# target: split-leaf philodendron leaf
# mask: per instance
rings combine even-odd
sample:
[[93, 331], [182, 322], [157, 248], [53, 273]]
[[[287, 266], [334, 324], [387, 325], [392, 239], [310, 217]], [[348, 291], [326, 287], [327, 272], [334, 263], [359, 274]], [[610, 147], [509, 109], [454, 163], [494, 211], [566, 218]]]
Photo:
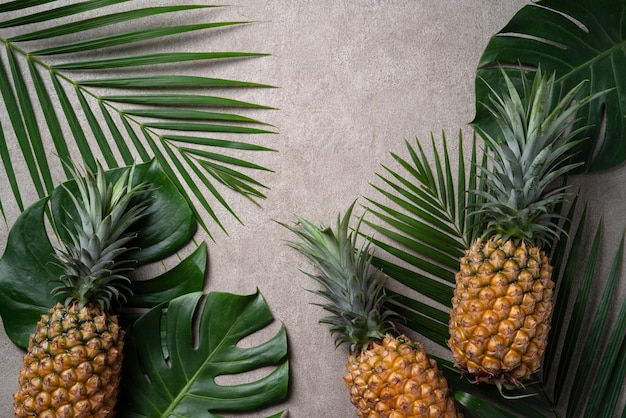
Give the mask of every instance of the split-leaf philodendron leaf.
[[[58, 226], [67, 221], [68, 214], [64, 209], [72, 207], [67, 198], [67, 192], [60, 186], [49, 198], [42, 199], [29, 207], [22, 213], [10, 231], [5, 251], [0, 261], [0, 313], [6, 333], [17, 346], [27, 347], [29, 334], [33, 332], [37, 321], [57, 301], [49, 294], [57, 284], [51, 282], [60, 276], [62, 270], [58, 266], [46, 228], [45, 213], [49, 203], [54, 223]], [[193, 215], [186, 202], [154, 161], [135, 166], [136, 182], [148, 181], [152, 187], [150, 208], [148, 214], [137, 228], [141, 231], [132, 245], [145, 250], [135, 252], [132, 256], [140, 265], [167, 257], [187, 244], [196, 230]], [[194, 274], [172, 277], [166, 273], [154, 283], [161, 286], [164, 291], [159, 298], [157, 293], [147, 295], [145, 291], [137, 293], [132, 300], [139, 307], [150, 307], [167, 300], [171, 297], [202, 289], [204, 278], [204, 269]], [[120, 175], [121, 169], [107, 171], [107, 179], [113, 179]], [[137, 283], [140, 289], [150, 286], [151, 281]], [[64, 185], [71, 189], [73, 181]], [[192, 258], [180, 268], [192, 262]], [[59, 227], [59, 234], [64, 229]]]
[[[123, 418], [158, 417], [162, 418], [177, 417], [202, 418], [217, 417], [212, 413], [222, 411], [247, 411], [260, 408], [283, 399], [287, 395], [288, 381], [287, 343], [285, 330], [283, 326], [272, 337], [257, 345], [241, 344], [243, 339], [273, 323], [273, 317], [260, 293], [244, 296], [218, 292], [207, 293], [195, 292], [180, 297], [154, 308], [134, 323], [126, 336], [124, 375], [122, 381], [122, 398], [118, 404], [118, 417]], [[268, 367], [272, 369], [261, 377], [251, 374], [257, 380], [245, 379], [245, 383], [220, 383], [215, 378], [261, 371]]]
[[557, 80], [563, 83], [563, 91], [568, 91], [583, 80], [588, 80], [579, 93], [579, 97], [586, 97], [598, 92], [606, 91], [602, 96], [589, 103], [579, 122], [580, 126], [591, 125], [582, 135], [588, 138], [583, 144], [577, 157], [586, 163], [584, 170], [595, 171], [605, 170], [626, 161], [626, 95], [622, 93], [626, 87], [626, 0], [545, 0], [525, 6], [512, 18], [504, 28], [491, 38], [481, 57], [475, 85], [476, 95], [476, 115], [473, 123], [491, 134], [498, 128], [483, 104], [487, 103], [489, 92], [486, 83], [493, 86], [504, 84], [499, 66], [516, 68], [507, 72], [516, 84], [520, 87], [519, 66], [532, 71], [540, 66], [546, 74], [556, 73]]

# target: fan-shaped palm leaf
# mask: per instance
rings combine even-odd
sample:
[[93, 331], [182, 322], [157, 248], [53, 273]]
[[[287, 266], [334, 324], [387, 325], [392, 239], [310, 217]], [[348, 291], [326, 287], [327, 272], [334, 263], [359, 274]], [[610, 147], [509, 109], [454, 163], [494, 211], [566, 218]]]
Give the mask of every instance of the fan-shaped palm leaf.
[[[475, 136], [472, 145], [471, 160], [468, 165], [464, 162], [462, 134], [458, 133], [459, 164], [456, 177], [452, 175], [451, 163], [445, 136], [442, 137], [444, 151], [438, 152], [432, 137], [435, 162], [431, 163], [417, 140], [415, 147], [406, 142], [409, 160], [392, 154], [404, 172], [397, 172], [384, 166], [385, 174], [378, 175], [387, 187], [373, 186], [390, 204], [377, 199], [368, 199], [368, 210], [382, 222], [364, 221], [381, 236], [391, 238], [395, 245], [372, 237], [373, 243], [403, 263], [391, 262], [375, 255], [373, 264], [398, 281], [443, 306], [450, 307], [455, 273], [458, 268], [458, 260], [476, 234], [476, 215], [468, 215], [467, 208], [476, 206], [481, 196], [466, 191], [485, 188], [484, 184], [476, 184], [479, 164], [486, 164], [486, 159], [478, 154]], [[448, 314], [439, 315], [437, 311], [423, 304], [414, 304], [405, 299], [404, 305], [418, 317], [413, 318], [413, 324], [438, 330], [431, 338], [444, 346], [447, 337]], [[404, 300], [399, 294], [393, 299], [397, 302]]]
[[[575, 201], [564, 215], [563, 232], [557, 245], [552, 244], [553, 275], [559, 287], [549, 343], [545, 358], [544, 374], [528, 386], [526, 393], [535, 394], [534, 401], [504, 399], [491, 385], [471, 385], [461, 379], [458, 372], [447, 360], [439, 359], [457, 393], [457, 400], [478, 417], [504, 416], [535, 417], [561, 416], [571, 417], [586, 416], [616, 416], [619, 412], [620, 389], [625, 384], [626, 364], [622, 357], [626, 343], [626, 301], [617, 302], [615, 293], [620, 277], [624, 246], [623, 241], [615, 253], [612, 268], [606, 278], [599, 278], [601, 227], [596, 227], [594, 243], [586, 256], [579, 251], [585, 238], [586, 210], [579, 216]], [[448, 260], [458, 259], [464, 251], [458, 246], [471, 241], [474, 223], [461, 214], [475, 203], [473, 193], [465, 192], [480, 186], [475, 184], [477, 166], [486, 164], [486, 160], [477, 156], [475, 140], [471, 148], [470, 168], [468, 176], [461, 140], [457, 175], [453, 177], [449, 149], [444, 137], [439, 146], [434, 144], [432, 162], [422, 150], [418, 140], [416, 147], [407, 144], [410, 159], [403, 159], [392, 153], [402, 170], [388, 170], [380, 177], [386, 186], [374, 186], [381, 196], [368, 199], [368, 212], [377, 218], [366, 222], [377, 232], [373, 243], [385, 254], [375, 257], [373, 263], [393, 279], [409, 289], [395, 295], [393, 309], [407, 318], [406, 326], [445, 348], [448, 337], [449, 306], [452, 295], [452, 280], [458, 265], [449, 265]], [[608, 318], [610, 306], [618, 307], [618, 317], [613, 320]], [[591, 281], [603, 283], [603, 292], [593, 292]], [[588, 305], [588, 300], [597, 300], [598, 304], [594, 311]], [[570, 389], [566, 387], [568, 376], [575, 376]]]
[[[24, 187], [33, 187], [40, 199], [49, 194], [56, 185], [52, 173], [62, 160], [82, 159], [87, 167], [94, 168], [97, 158], [110, 168], [155, 158], [190, 203], [202, 228], [209, 230], [201, 215], [209, 214], [214, 223], [222, 228], [218, 207], [237, 216], [228, 203], [231, 190], [254, 201], [264, 198], [264, 184], [253, 177], [253, 173], [271, 171], [241, 156], [253, 151], [272, 151], [267, 147], [242, 141], [242, 136], [274, 133], [267, 125], [243, 113], [270, 107], [222, 96], [226, 88], [232, 95], [243, 89], [270, 87], [259, 83], [210, 77], [209, 64], [258, 57], [267, 54], [230, 51], [184, 51], [165, 47], [167, 38], [192, 33], [197, 36], [226, 27], [237, 27], [249, 22], [210, 20], [216, 6], [192, 4], [160, 6], [137, 0], [90, 0], [70, 4], [44, 5], [44, 1], [13, 1], [0, 6], [0, 38], [4, 46], [0, 68], [0, 93], [4, 107], [0, 133], [0, 156], [17, 208], [25, 210]], [[23, 166], [28, 170], [32, 186], [16, 176]], [[6, 198], [0, 205], [3, 215], [7, 202]], [[194, 63], [200, 63], [201, 67], [190, 67]]]
[[[568, 91], [584, 80], [588, 81], [579, 93], [579, 97], [586, 97], [605, 90], [610, 90], [600, 98], [591, 102], [586, 109], [585, 123], [592, 126], [581, 135], [591, 138], [581, 146], [579, 158], [586, 161], [585, 168], [593, 171], [604, 170], [626, 161], [626, 95], [620, 94], [626, 87], [626, 22], [623, 18], [626, 12], [626, 0], [545, 0], [526, 5], [490, 40], [481, 57], [475, 85], [476, 93], [476, 115], [474, 123], [488, 132], [495, 132], [495, 124], [484, 105], [489, 92], [484, 80], [491, 86], [504, 85], [498, 66], [521, 67], [532, 70], [540, 66], [547, 73], [555, 72], [558, 81], [562, 82], [564, 91]], [[509, 74], [519, 87], [521, 81], [515, 70]]]

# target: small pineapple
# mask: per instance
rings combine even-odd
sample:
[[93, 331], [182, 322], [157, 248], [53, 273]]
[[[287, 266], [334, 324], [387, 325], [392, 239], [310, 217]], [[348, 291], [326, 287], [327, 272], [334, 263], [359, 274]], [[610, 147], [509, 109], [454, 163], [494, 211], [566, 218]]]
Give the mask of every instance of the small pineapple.
[[488, 191], [480, 194], [486, 201], [477, 212], [484, 221], [483, 235], [474, 242], [461, 259], [460, 269], [457, 274], [449, 326], [450, 336], [449, 343], [456, 366], [477, 381], [518, 385], [540, 370], [543, 353], [546, 346], [552, 313], [554, 284], [551, 278], [552, 268], [541, 245], [558, 238], [561, 231], [555, 207], [567, 199], [567, 187], [558, 184], [559, 179], [579, 165], [568, 160], [579, 141], [573, 139], [580, 131], [571, 129], [572, 122], [581, 106], [590, 101], [589, 97], [576, 102], [574, 97], [581, 87], [581, 83], [553, 104], [553, 97], [556, 86], [554, 75], [548, 79], [539, 69], [531, 85], [523, 75], [524, 97], [520, 95], [503, 70], [508, 92], [500, 96], [492, 89], [491, 103], [488, 108], [499, 125], [502, 137], [495, 138], [484, 132], [480, 132], [486, 143], [491, 163], [490, 169], [482, 172]]
[[326, 299], [328, 303], [320, 305], [331, 314], [319, 322], [329, 324], [331, 332], [337, 336], [337, 344], [347, 343], [351, 346], [344, 380], [349, 390], [352, 404], [357, 408], [357, 415], [362, 418], [441, 417], [457, 417], [456, 407], [446, 380], [433, 359], [429, 358], [420, 342], [414, 342], [404, 335], [394, 336], [395, 328], [393, 322], [395, 314], [383, 307], [387, 299], [380, 273], [372, 270], [369, 242], [357, 247], [358, 226], [354, 232], [349, 231], [349, 220], [354, 204], [339, 221], [335, 232], [325, 227], [317, 227], [303, 218], [294, 226], [285, 226], [297, 235], [303, 242], [290, 242], [291, 246], [309, 259], [320, 274], [306, 274], [324, 288], [314, 292]]
[[114, 185], [105, 180], [103, 169], [99, 166], [96, 174], [88, 172], [84, 178], [74, 173], [80, 195], [71, 197], [78, 212], [78, 219], [73, 219], [72, 225], [66, 225], [70, 240], [63, 242], [64, 249], [56, 256], [65, 273], [57, 280], [62, 284], [52, 292], [65, 298], [64, 303], [58, 303], [42, 316], [30, 338], [27, 352], [24, 357], [24, 368], [19, 375], [19, 390], [14, 396], [14, 411], [16, 417], [62, 418], [113, 417], [122, 365], [123, 331], [118, 323], [117, 317], [108, 313], [111, 299], [121, 297], [128, 280], [123, 274], [129, 271], [128, 261], [117, 261], [118, 257], [129, 249], [124, 246], [137, 234], [126, 232], [128, 228], [146, 213], [144, 194], [148, 190], [144, 184], [132, 186], [133, 169], [127, 170]]

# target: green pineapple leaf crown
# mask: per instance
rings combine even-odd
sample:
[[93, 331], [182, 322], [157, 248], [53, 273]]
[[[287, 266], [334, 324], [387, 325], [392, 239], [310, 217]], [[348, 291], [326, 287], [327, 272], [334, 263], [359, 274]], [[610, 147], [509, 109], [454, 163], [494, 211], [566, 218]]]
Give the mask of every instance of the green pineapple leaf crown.
[[500, 127], [500, 136], [494, 137], [478, 127], [477, 130], [486, 143], [490, 162], [489, 168], [481, 171], [488, 191], [474, 191], [484, 198], [484, 203], [476, 212], [484, 222], [483, 237], [494, 236], [503, 240], [526, 240], [532, 243], [541, 244], [558, 237], [561, 229], [558, 223], [560, 218], [554, 211], [556, 205], [565, 201], [571, 193], [562, 180], [569, 172], [583, 164], [570, 162], [576, 147], [585, 138], [576, 138], [586, 127], [573, 129], [577, 112], [587, 103], [603, 92], [575, 101], [575, 97], [583, 85], [582, 81], [555, 102], [557, 84], [554, 74], [548, 77], [538, 68], [531, 84], [520, 68], [522, 91], [521, 95], [505, 71], [501, 68], [507, 91], [499, 93], [487, 83], [491, 92], [490, 103], [484, 104]]
[[103, 168], [98, 164], [96, 173], [86, 170], [84, 177], [72, 167], [72, 173], [78, 189], [76, 195], [65, 187], [78, 213], [77, 218], [71, 217], [70, 225], [63, 225], [70, 239], [62, 240], [62, 248], [56, 256], [65, 273], [56, 280], [62, 284], [51, 291], [53, 295], [64, 297], [66, 306], [75, 301], [82, 307], [89, 303], [97, 303], [104, 309], [109, 309], [112, 299], [125, 298], [124, 293], [130, 293], [128, 273], [131, 269], [132, 260], [119, 260], [119, 256], [131, 249], [125, 245], [137, 236], [137, 233], [128, 231], [129, 227], [145, 215], [149, 200], [144, 195], [150, 190], [146, 182], [133, 186], [134, 165], [125, 170], [115, 183], [106, 181]]
[[383, 306], [388, 298], [384, 289], [384, 280], [382, 274], [371, 266], [372, 255], [368, 239], [357, 245], [362, 216], [355, 230], [350, 231], [349, 222], [354, 206], [354, 202], [343, 216], [338, 217], [336, 231], [323, 225], [319, 227], [304, 219], [300, 218], [295, 226], [282, 224], [298, 236], [302, 241], [290, 241], [289, 245], [307, 258], [317, 270], [317, 274], [302, 272], [322, 286], [322, 290], [311, 290], [329, 303], [316, 304], [331, 313], [319, 321], [331, 326], [331, 333], [336, 336], [336, 346], [349, 342], [351, 352], [355, 353], [366, 348], [374, 340], [383, 338], [385, 334], [396, 329], [391, 318], [397, 315]]

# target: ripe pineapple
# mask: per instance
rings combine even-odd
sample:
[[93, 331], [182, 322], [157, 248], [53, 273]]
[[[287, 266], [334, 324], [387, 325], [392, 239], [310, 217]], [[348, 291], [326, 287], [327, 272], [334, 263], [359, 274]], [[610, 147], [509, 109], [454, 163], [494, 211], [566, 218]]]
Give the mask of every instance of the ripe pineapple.
[[24, 368], [19, 375], [19, 390], [14, 396], [15, 417], [63, 418], [78, 417], [113, 417], [120, 377], [124, 331], [119, 326], [117, 317], [107, 312], [112, 299], [120, 297], [128, 279], [123, 274], [130, 270], [126, 262], [115, 260], [128, 249], [124, 246], [136, 235], [125, 231], [136, 221], [144, 215], [146, 207], [143, 194], [148, 190], [145, 185], [132, 186], [132, 170], [127, 170], [115, 184], [106, 182], [102, 168], [98, 167], [97, 174], [88, 172], [84, 178], [74, 173], [79, 192], [78, 196], [71, 196], [79, 217], [66, 226], [70, 238], [56, 257], [65, 272], [58, 280], [61, 284], [52, 293], [65, 297], [64, 303], [58, 303], [42, 316], [30, 338], [27, 352], [24, 357]]
[[571, 129], [572, 121], [580, 107], [589, 101], [589, 97], [577, 102], [572, 100], [583, 83], [574, 88], [553, 105], [553, 96], [557, 87], [554, 76], [548, 78], [538, 70], [532, 84], [523, 76], [524, 93], [521, 97], [503, 70], [508, 92], [500, 96], [493, 90], [489, 109], [499, 126], [502, 137], [495, 138], [484, 132], [480, 132], [486, 143], [492, 165], [481, 173], [488, 187], [488, 193], [480, 193], [486, 201], [478, 211], [484, 221], [483, 235], [474, 242], [461, 259], [452, 303], [449, 344], [456, 366], [477, 381], [518, 385], [540, 369], [551, 321], [554, 284], [551, 278], [552, 268], [541, 245], [559, 236], [558, 215], [554, 211], [557, 204], [564, 202], [569, 194], [566, 187], [553, 183], [579, 165], [567, 161], [579, 140], [572, 140], [580, 131]]
[[349, 220], [353, 207], [352, 205], [342, 219], [338, 220], [336, 233], [326, 226], [320, 228], [301, 218], [295, 226], [285, 226], [297, 235], [303, 242], [290, 242], [291, 246], [309, 259], [320, 274], [306, 274], [323, 286], [323, 290], [313, 292], [326, 299], [328, 303], [320, 305], [331, 314], [319, 322], [329, 324], [332, 333], [337, 335], [337, 345], [345, 342], [350, 344], [350, 353], [344, 380], [350, 392], [351, 401], [357, 409], [357, 415], [362, 418], [441, 417], [457, 417], [456, 407], [446, 380], [434, 360], [429, 358], [420, 342], [414, 342], [404, 335], [394, 336], [395, 328], [392, 320], [395, 314], [382, 306], [387, 300], [381, 275], [377, 272], [372, 272], [370, 265], [372, 256], [368, 242], [357, 248], [358, 227], [354, 232], [349, 232]]

